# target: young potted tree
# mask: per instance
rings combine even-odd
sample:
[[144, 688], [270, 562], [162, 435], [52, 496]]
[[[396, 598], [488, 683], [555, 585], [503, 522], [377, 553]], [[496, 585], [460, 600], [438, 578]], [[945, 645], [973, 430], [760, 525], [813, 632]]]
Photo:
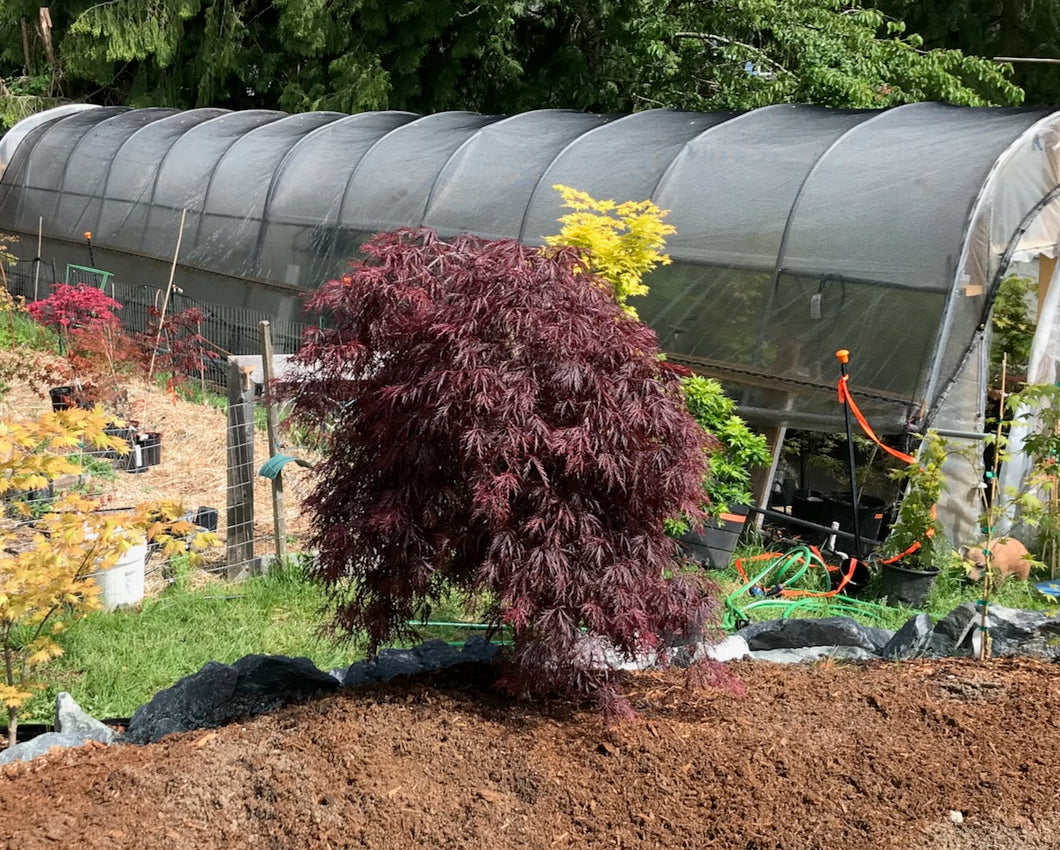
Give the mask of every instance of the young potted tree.
[[880, 593], [889, 599], [914, 607], [920, 605], [932, 587], [940, 571], [939, 564], [949, 550], [938, 520], [936, 507], [945, 486], [943, 465], [948, 453], [948, 443], [933, 430], [923, 436], [916, 461], [892, 472], [892, 477], [903, 485], [904, 491], [894, 524], [883, 546], [880, 562]]
[[721, 569], [727, 567], [745, 523], [752, 498], [751, 473], [755, 467], [768, 466], [771, 459], [766, 439], [752, 431], [744, 420], [735, 413], [735, 402], [727, 397], [718, 381], [691, 373], [683, 378], [682, 383], [686, 404], [693, 418], [710, 437], [708, 447], [709, 469], [703, 483], [705, 510], [710, 518], [701, 529], [693, 528], [682, 520], [672, 522], [669, 529], [687, 554], [705, 567]]

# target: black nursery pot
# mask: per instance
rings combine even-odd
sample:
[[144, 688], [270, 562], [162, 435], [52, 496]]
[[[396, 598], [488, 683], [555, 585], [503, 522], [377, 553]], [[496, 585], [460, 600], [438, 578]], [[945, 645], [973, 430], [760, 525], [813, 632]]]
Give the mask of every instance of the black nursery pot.
[[[104, 427], [104, 433], [110, 436], [119, 438], [128, 443], [131, 452], [133, 440], [136, 434], [135, 428], [112, 424]], [[122, 465], [127, 465], [129, 455], [120, 453], [114, 449], [108, 449], [103, 452], [102, 456], [108, 459], [119, 460]]]
[[[791, 503], [791, 514], [794, 518], [820, 525], [828, 526], [827, 515], [828, 505], [824, 494], [818, 491], [797, 489], [793, 493]], [[829, 536], [825, 533], [811, 530], [792, 524], [789, 532], [797, 535], [807, 542], [816, 545], [823, 545]]]
[[53, 411], [58, 411], [70, 409], [76, 407], [77, 403], [74, 397], [76, 390], [74, 386], [63, 386], [50, 389], [49, 394]]
[[707, 520], [701, 532], [689, 532], [679, 537], [678, 542], [683, 551], [703, 567], [711, 569], [724, 569], [728, 567], [740, 536], [745, 526], [749, 509], [745, 506], [734, 506], [729, 513], [720, 515], [721, 525], [717, 525], [715, 520]]
[[881, 562], [880, 595], [892, 601], [896, 601], [911, 607], [920, 607], [933, 586], [940, 571], [938, 569], [918, 570], [910, 569], [898, 563], [890, 564]]
[[132, 473], [140, 473], [145, 471], [150, 467], [160, 463], [161, 451], [161, 432], [140, 432], [134, 434], [130, 444], [130, 451], [127, 457], [125, 470]]
[[196, 510], [193, 521], [195, 525], [210, 532], [216, 532], [218, 524], [218, 511], [215, 507], [199, 506]]
[[[858, 530], [863, 541], [871, 542], [879, 539], [887, 503], [883, 500], [869, 495], [859, 495], [858, 515]], [[838, 521], [840, 530], [854, 534], [853, 512], [849, 493], [833, 492], [824, 497], [826, 522], [821, 524], [828, 525]]]

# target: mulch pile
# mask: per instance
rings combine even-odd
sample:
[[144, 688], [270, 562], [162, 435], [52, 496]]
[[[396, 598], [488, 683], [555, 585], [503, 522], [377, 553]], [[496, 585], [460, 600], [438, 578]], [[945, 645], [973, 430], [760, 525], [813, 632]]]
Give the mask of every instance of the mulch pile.
[[944, 660], [890, 664], [824, 664], [789, 668], [745, 661], [731, 666], [746, 693], [714, 689], [687, 691], [678, 672], [632, 674], [626, 683], [640, 717], [610, 726], [594, 711], [564, 702], [530, 703], [504, 699], [473, 669], [463, 668], [351, 690], [232, 726], [171, 737], [156, 745], [57, 751], [37, 762], [0, 768], [0, 847], [21, 848], [374, 848], [799, 848], [803, 850], [925, 850], [1054, 848], [1060, 845], [1059, 685], [1053, 665], [1031, 660]]

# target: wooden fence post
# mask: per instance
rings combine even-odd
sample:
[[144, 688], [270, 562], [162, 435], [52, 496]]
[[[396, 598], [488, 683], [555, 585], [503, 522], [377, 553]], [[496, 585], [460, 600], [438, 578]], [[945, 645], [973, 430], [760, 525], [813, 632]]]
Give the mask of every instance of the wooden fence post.
[[235, 357], [229, 357], [227, 423], [227, 573], [229, 580], [235, 581], [247, 578], [255, 571], [254, 550], [254, 385], [250, 378], [252, 367], [241, 367]]
[[[281, 564], [285, 563], [287, 558], [286, 529], [286, 516], [283, 474], [281, 468], [272, 479], [272, 496], [274, 525], [275, 559]], [[273, 375], [273, 348], [269, 321], [263, 319], [260, 323], [263, 381], [267, 394]], [[266, 399], [266, 418], [270, 459], [278, 454], [279, 440], [279, 428], [276, 407]]]

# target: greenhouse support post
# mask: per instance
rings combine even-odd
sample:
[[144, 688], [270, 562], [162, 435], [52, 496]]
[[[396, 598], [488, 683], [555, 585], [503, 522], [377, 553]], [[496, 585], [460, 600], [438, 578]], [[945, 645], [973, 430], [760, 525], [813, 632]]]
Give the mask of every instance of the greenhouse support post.
[[[265, 404], [269, 454], [270, 458], [277, 455], [279, 449], [278, 418], [275, 405], [268, 399], [268, 391], [273, 375], [273, 347], [269, 320], [259, 322], [262, 360], [263, 380], [265, 391]], [[285, 563], [287, 558], [286, 539], [285, 500], [282, 469], [276, 473], [272, 480], [272, 494], [275, 548], [275, 560], [281, 564]]]

